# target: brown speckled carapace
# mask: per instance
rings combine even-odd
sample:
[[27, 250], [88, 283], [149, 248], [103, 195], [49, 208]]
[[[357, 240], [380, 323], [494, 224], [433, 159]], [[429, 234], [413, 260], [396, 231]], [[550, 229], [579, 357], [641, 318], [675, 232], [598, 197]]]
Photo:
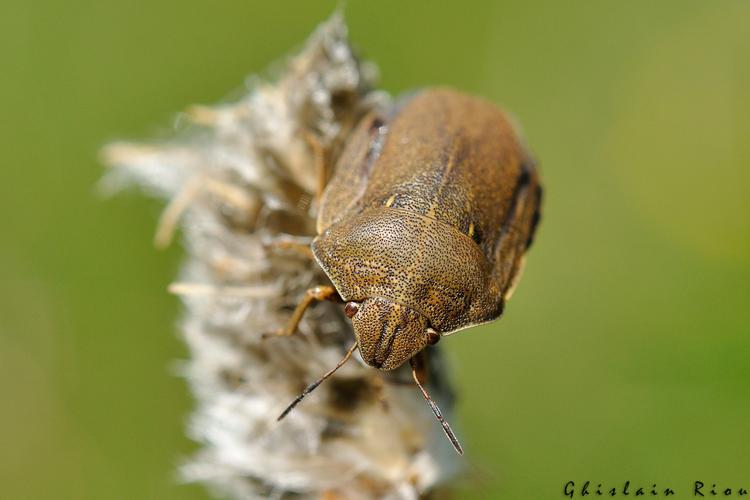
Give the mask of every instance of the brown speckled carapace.
[[523, 256], [531, 242], [539, 216], [541, 192], [537, 170], [508, 119], [493, 103], [448, 89], [428, 89], [401, 101], [388, 113], [373, 112], [362, 120], [346, 145], [322, 197], [317, 226], [319, 236], [311, 243], [314, 255], [344, 301], [358, 303], [352, 322], [362, 358], [370, 365], [385, 370], [395, 369], [433, 342], [427, 328], [444, 335], [499, 318], [523, 266]]
[[345, 313], [352, 320], [356, 342], [338, 364], [310, 386], [279, 416], [280, 420], [310, 392], [348, 360], [357, 347], [365, 363], [382, 370], [392, 370], [410, 360], [414, 380], [458, 453], [463, 453], [460, 444], [423, 385], [423, 349], [448, 334], [499, 318], [521, 272], [525, 252], [531, 244], [540, 215], [541, 187], [534, 163], [507, 117], [491, 102], [447, 89], [427, 89], [403, 99], [386, 111], [372, 111], [361, 120], [347, 141], [321, 197], [316, 236], [312, 243], [312, 253], [333, 284], [310, 289], [283, 334], [293, 333], [303, 313], [313, 301], [335, 298], [346, 302]]

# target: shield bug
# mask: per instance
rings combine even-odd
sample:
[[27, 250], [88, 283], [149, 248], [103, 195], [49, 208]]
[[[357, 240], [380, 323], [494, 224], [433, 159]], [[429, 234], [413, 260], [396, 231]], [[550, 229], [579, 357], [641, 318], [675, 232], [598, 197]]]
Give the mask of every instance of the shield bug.
[[357, 347], [365, 363], [382, 370], [392, 370], [410, 360], [414, 380], [459, 454], [461, 447], [422, 384], [420, 356], [424, 348], [450, 333], [499, 319], [518, 279], [540, 215], [541, 189], [537, 169], [506, 115], [492, 103], [448, 89], [426, 89], [401, 100], [386, 111], [372, 111], [361, 120], [349, 138], [322, 193], [312, 254], [334, 285], [312, 288], [297, 308], [285, 333], [294, 332], [306, 308], [316, 300], [338, 300], [345, 304], [345, 313], [352, 321], [356, 341], [339, 364], [306, 389], [278, 418], [282, 418], [307, 394], [348, 360]]

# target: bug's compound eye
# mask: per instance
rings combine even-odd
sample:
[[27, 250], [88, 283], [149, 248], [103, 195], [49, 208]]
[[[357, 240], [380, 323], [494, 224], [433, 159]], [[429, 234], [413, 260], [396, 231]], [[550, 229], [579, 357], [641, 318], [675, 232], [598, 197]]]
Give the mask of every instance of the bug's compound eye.
[[429, 345], [433, 345], [437, 344], [440, 339], [441, 338], [439, 333], [433, 329], [431, 328], [427, 328], [427, 332], [428, 342]]
[[351, 302], [347, 302], [344, 308], [344, 311], [347, 317], [351, 319], [352, 318], [356, 315], [359, 310], [360, 306], [360, 304], [356, 302], [350, 301]]

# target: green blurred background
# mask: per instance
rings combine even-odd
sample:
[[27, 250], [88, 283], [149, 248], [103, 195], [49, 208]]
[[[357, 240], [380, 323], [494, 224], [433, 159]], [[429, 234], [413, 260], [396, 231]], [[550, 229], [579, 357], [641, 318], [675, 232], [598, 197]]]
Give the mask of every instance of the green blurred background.
[[[462, 400], [457, 415], [472, 471], [460, 484], [463, 498], [560, 499], [566, 480], [670, 486], [687, 499], [693, 480], [750, 488], [750, 129], [750, 3], [743, 1], [457, 2], [453, 4], [351, 1], [346, 8], [352, 39], [364, 55], [380, 63], [383, 87], [394, 93], [424, 85], [446, 84], [491, 98], [517, 115], [542, 166], [546, 190], [543, 223], [521, 284], [502, 321], [451, 337], [444, 345], [452, 360]], [[174, 467], [195, 448], [182, 432], [192, 402], [183, 381], [172, 375], [172, 363], [187, 355], [173, 328], [180, 308], [165, 288], [179, 267], [180, 248], [158, 253], [150, 244], [160, 203], [133, 194], [103, 201], [94, 192], [104, 168], [96, 160], [97, 148], [114, 138], [147, 138], [169, 129], [175, 113], [190, 104], [216, 102], [298, 45], [336, 7], [336, 2], [165, 1], [4, 1], [0, 7], [1, 98], [0, 261], [0, 388], [5, 399], [0, 412], [0, 499], [204, 499], [202, 487], [175, 484]]]

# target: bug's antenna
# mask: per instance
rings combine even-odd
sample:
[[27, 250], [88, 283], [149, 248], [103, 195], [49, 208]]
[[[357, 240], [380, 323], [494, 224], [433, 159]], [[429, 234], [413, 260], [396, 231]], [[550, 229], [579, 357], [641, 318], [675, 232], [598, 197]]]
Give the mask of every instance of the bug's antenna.
[[300, 403], [302, 399], [316, 388], [343, 365], [348, 361], [357, 347], [356, 341], [349, 349], [343, 358], [338, 362], [336, 366], [327, 372], [316, 381], [306, 387], [302, 393], [278, 416], [277, 421], [281, 420], [296, 407], [298, 403]]
[[450, 441], [456, 451], [459, 455], [463, 455], [463, 449], [457, 438], [453, 432], [448, 422], [446, 421], [437, 405], [420, 382], [417, 373], [417, 365], [415, 358], [411, 358], [410, 362], [412, 369], [412, 375], [415, 382], [431, 409], [437, 419], [440, 423], [447, 437]]

